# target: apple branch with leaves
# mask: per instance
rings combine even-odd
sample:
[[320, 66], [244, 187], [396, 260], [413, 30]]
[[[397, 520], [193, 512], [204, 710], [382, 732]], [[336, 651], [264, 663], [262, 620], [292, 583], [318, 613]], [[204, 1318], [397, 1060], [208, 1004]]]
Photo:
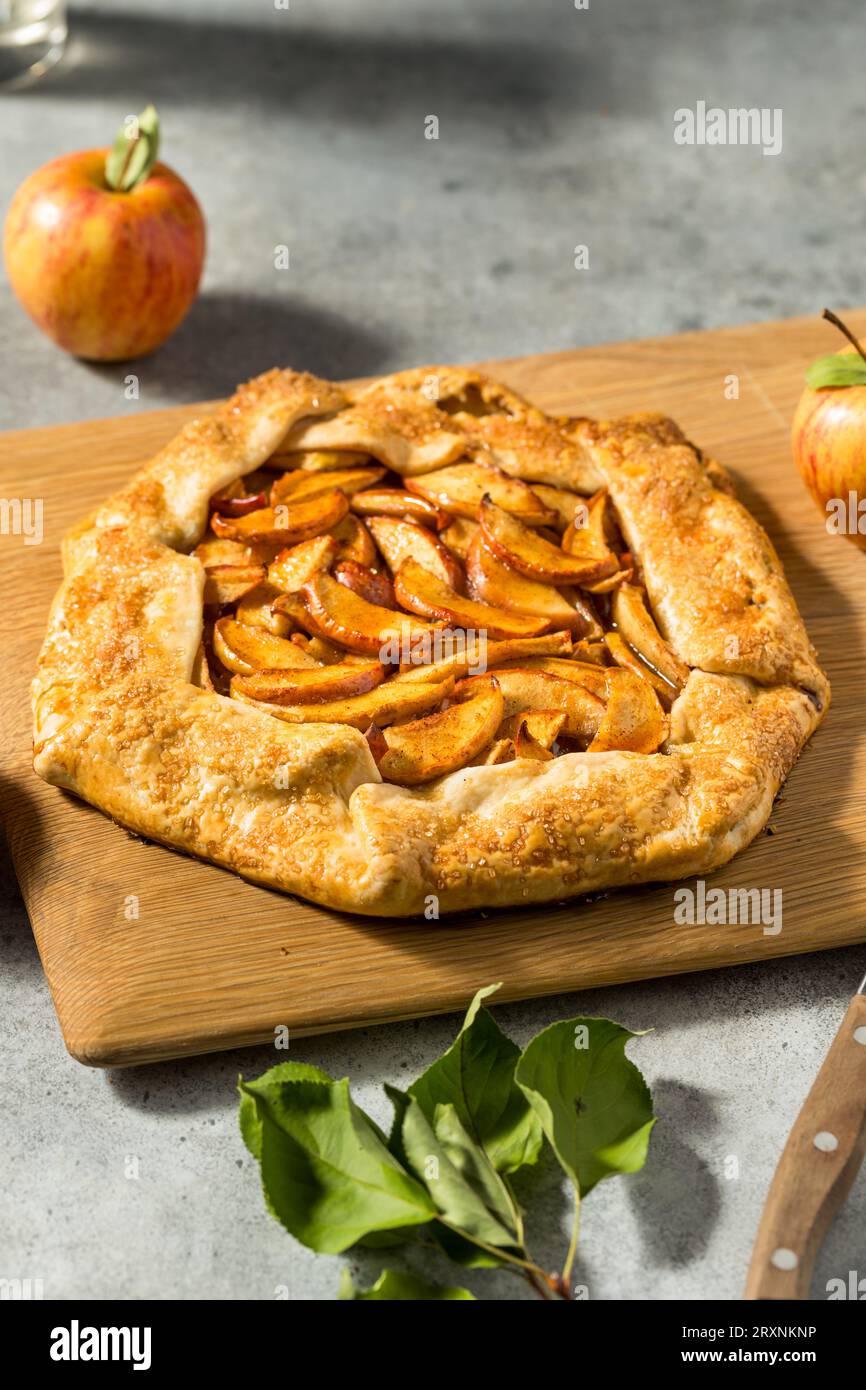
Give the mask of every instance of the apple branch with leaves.
[[[638, 1171], [645, 1162], [654, 1119], [649, 1088], [624, 1050], [634, 1033], [607, 1019], [581, 1017], [552, 1024], [522, 1050], [502, 1032], [483, 1003], [499, 986], [478, 990], [453, 1045], [405, 1090], [385, 1086], [395, 1114], [387, 1137], [352, 1099], [347, 1078], [337, 1082], [316, 1067], [296, 1062], [277, 1064], [255, 1082], [240, 1081], [240, 1127], [245, 1144], [259, 1164], [266, 1206], [294, 1237], [316, 1252], [338, 1254], [356, 1246], [425, 1243], [465, 1268], [508, 1268], [543, 1298], [572, 1299], [571, 1279], [578, 1235], [581, 1200], [604, 1178]], [[529, 1253], [522, 1210], [511, 1183], [515, 1172], [538, 1161], [545, 1140], [569, 1179], [574, 1193], [574, 1221], [561, 1272], [546, 1272]], [[373, 1300], [472, 1299], [465, 1288], [434, 1286], [410, 1273], [386, 1269], [369, 1291], [358, 1290], [344, 1269], [340, 1298]]]

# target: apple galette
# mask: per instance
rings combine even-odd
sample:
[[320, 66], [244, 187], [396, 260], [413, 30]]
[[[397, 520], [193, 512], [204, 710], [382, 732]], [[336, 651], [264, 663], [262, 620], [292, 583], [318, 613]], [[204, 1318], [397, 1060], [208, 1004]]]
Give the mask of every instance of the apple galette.
[[748, 844], [765, 823], [778, 788], [827, 707], [829, 692], [772, 545], [733, 493], [728, 477], [662, 416], [638, 415], [610, 422], [548, 417], [511, 391], [471, 370], [431, 367], [348, 388], [290, 371], [273, 371], [244, 386], [217, 414], [191, 423], [123, 489], [78, 526], [64, 541], [65, 580], [53, 606], [33, 688], [36, 771], [138, 833], [325, 905], [371, 914], [395, 915], [552, 900], [603, 889], [708, 872]]

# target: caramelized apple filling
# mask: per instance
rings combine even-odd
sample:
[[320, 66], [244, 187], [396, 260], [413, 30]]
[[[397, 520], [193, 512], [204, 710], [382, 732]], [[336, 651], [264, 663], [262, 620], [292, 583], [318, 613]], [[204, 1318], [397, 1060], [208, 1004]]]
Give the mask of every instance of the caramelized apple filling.
[[[205, 571], [203, 647], [193, 676], [198, 683], [290, 722], [340, 722], [364, 732], [383, 779], [412, 787], [464, 767], [524, 760], [544, 762], [570, 751], [658, 752], [667, 736], [668, 710], [690, 675], [656, 626], [635, 559], [627, 551], [606, 490], [588, 498], [558, 486], [528, 483], [487, 464], [464, 460], [403, 479], [362, 451], [297, 450], [272, 456], [267, 466], [212, 498], [210, 530], [195, 552]], [[451, 405], [481, 415], [481, 401]]]

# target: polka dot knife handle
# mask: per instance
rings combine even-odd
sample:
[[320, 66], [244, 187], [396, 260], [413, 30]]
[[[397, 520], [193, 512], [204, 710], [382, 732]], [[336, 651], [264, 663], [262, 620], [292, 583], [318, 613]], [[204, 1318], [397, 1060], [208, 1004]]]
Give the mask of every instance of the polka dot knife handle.
[[808, 1299], [813, 1264], [832, 1219], [852, 1187], [866, 1152], [866, 993], [855, 994], [843, 1022], [790, 1133], [771, 1186], [760, 1223], [745, 1290], [746, 1299]]

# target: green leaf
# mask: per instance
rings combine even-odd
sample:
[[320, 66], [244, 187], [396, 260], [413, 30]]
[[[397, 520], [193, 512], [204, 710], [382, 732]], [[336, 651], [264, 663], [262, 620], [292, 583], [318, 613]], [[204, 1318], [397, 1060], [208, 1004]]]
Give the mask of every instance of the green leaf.
[[489, 1211], [517, 1238], [515, 1226], [515, 1207], [502, 1178], [492, 1166], [484, 1151], [475, 1144], [465, 1130], [454, 1105], [437, 1105], [434, 1118], [434, 1132], [449, 1160], [473, 1190], [481, 1197]]
[[516, 1070], [516, 1080], [536, 1112], [560, 1163], [583, 1197], [602, 1179], [616, 1174], [640, 1170], [645, 1161], [650, 1132], [654, 1124], [650, 1092], [639, 1070], [625, 1055], [625, 1045], [635, 1034], [608, 1019], [579, 1018], [554, 1024], [536, 1037], [526, 1048]]
[[[240, 1093], [239, 1122], [242, 1138], [248, 1150], [255, 1159], [261, 1161], [261, 1125], [254, 1097], [246, 1093], [241, 1076], [238, 1082], [238, 1089]], [[274, 1066], [255, 1083], [260, 1086], [276, 1087], [283, 1081], [311, 1080], [330, 1083], [331, 1079], [326, 1073], [311, 1065], [294, 1062], [286, 1062]]]
[[468, 1237], [487, 1245], [510, 1250], [517, 1246], [516, 1232], [501, 1217], [496, 1208], [488, 1205], [488, 1191], [483, 1184], [476, 1184], [478, 1162], [483, 1163], [483, 1157], [463, 1153], [454, 1161], [456, 1142], [453, 1127], [446, 1126], [445, 1138], [438, 1134], [414, 1098], [407, 1097], [402, 1117], [401, 1142], [409, 1168], [425, 1185], [442, 1219]]
[[106, 159], [105, 176], [109, 187], [120, 192], [128, 192], [146, 179], [158, 157], [160, 140], [159, 119], [155, 108], [151, 103], [139, 115], [126, 118]]
[[858, 353], [843, 353], [820, 357], [808, 368], [805, 378], [808, 386], [815, 391], [827, 387], [841, 387], [866, 384], [866, 362]]
[[[491, 1166], [484, 1153], [474, 1144], [464, 1129], [454, 1106], [438, 1105], [434, 1113], [432, 1130], [452, 1166], [458, 1170], [490, 1211], [494, 1212], [510, 1229], [513, 1222], [513, 1208], [503, 1181]], [[407, 1155], [403, 1135], [403, 1127], [407, 1111], [414, 1098], [409, 1094], [385, 1083], [385, 1090], [394, 1107], [395, 1115], [389, 1143], [390, 1150], [405, 1167], [412, 1169], [411, 1157]], [[427, 1182], [423, 1171], [417, 1175]]]
[[501, 987], [497, 983], [478, 991], [469, 1007], [462, 1027], [451, 1047], [408, 1088], [429, 1120], [433, 1122], [437, 1104], [453, 1105], [462, 1125], [474, 1142], [484, 1149], [495, 1169], [503, 1173], [512, 1173], [524, 1165], [536, 1163], [542, 1142], [542, 1132], [537, 1116], [514, 1081], [514, 1073], [521, 1051], [500, 1029], [489, 1012], [481, 1007], [482, 1001]]
[[324, 1253], [339, 1253], [373, 1231], [385, 1231], [427, 1223], [435, 1214], [435, 1206], [423, 1186], [402, 1167], [388, 1150], [377, 1128], [352, 1101], [347, 1080], [335, 1081], [313, 1068], [298, 1068], [314, 1075], [294, 1075], [298, 1064], [288, 1063], [274, 1068], [258, 1081], [240, 1087], [255, 1105], [255, 1119], [242, 1117], [242, 1129], [253, 1153], [258, 1148], [264, 1194], [270, 1209], [292, 1235], [310, 1248]]
[[361, 1290], [354, 1284], [349, 1269], [344, 1267], [342, 1271], [339, 1294], [340, 1300], [392, 1301], [435, 1301], [476, 1301], [472, 1293], [462, 1287], [433, 1285], [408, 1272], [403, 1271], [385, 1270], [368, 1290]]

